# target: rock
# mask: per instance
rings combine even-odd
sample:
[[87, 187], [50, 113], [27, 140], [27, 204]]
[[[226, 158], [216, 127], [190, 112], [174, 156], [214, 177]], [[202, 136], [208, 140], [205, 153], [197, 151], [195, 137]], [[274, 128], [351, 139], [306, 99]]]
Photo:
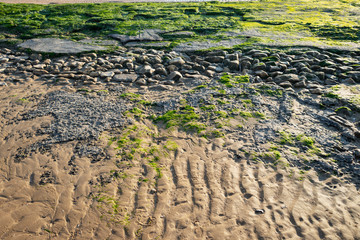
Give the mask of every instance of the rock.
[[328, 85], [335, 85], [339, 83], [335, 80], [330, 78], [328, 78], [325, 80], [325, 84]]
[[322, 70], [324, 72], [327, 74], [335, 74], [336, 73], [336, 69], [335, 68], [323, 67]]
[[169, 62], [170, 65], [180, 66], [186, 63], [185, 62], [181, 57], [176, 57], [178, 58], [171, 59]]
[[0, 58], [0, 63], [5, 63], [9, 61], [9, 58]]
[[275, 82], [278, 83], [286, 81], [292, 82], [290, 83], [298, 82], [300, 81], [299, 76], [295, 74], [284, 74], [282, 75], [276, 76], [274, 79]]
[[360, 156], [360, 149], [355, 149], [353, 152], [355, 159], [357, 159], [359, 162]]
[[105, 78], [110, 77], [110, 78], [114, 76], [116, 74], [112, 71], [107, 71], [109, 72], [104, 72], [100, 73], [100, 77], [103, 78]]
[[322, 72], [318, 71], [319, 72], [315, 72], [315, 75], [321, 80], [325, 80], [326, 75], [324, 74], [326, 73]]
[[285, 81], [280, 83], [279, 82], [279, 86], [283, 87], [284, 88], [291, 88], [292, 86], [292, 85], [289, 81]]
[[216, 72], [219, 73], [224, 71], [224, 68], [223, 68], [219, 66], [218, 65], [215, 69]]
[[255, 75], [261, 77], [263, 79], [265, 79], [269, 77], [268, 73], [266, 71], [260, 70], [261, 71], [257, 71], [256, 70]]
[[265, 212], [265, 210], [263, 209], [255, 209], [255, 214], [264, 214]]
[[170, 73], [174, 71], [177, 71], [178, 69], [179, 68], [174, 65], [168, 65], [167, 68], [168, 72], [170, 72]]
[[6, 82], [0, 82], [0, 86], [7, 86]]
[[141, 78], [137, 80], [134, 82], [138, 85], [143, 86], [147, 84], [147, 81], [143, 78]]
[[227, 67], [231, 70], [235, 71], [239, 71], [240, 69], [240, 64], [238, 60], [232, 60], [234, 61], [229, 61], [227, 65]]
[[118, 74], [114, 75], [112, 79], [113, 81], [122, 82], [133, 82], [138, 78], [137, 74]]
[[254, 71], [265, 70], [266, 68], [266, 67], [265, 63], [261, 62], [257, 63], [252, 66], [252, 68]]
[[168, 76], [168, 79], [171, 80], [178, 81], [181, 77], [182, 79], [182, 74], [180, 72], [176, 71], [173, 71], [175, 72], [171, 72]]
[[147, 76], [147, 77], [151, 77], [154, 74], [155, 70], [156, 69], [154, 69], [149, 65], [145, 65], [141, 67], [136, 71], [140, 74], [143, 74]]
[[354, 81], [359, 82], [360, 82], [360, 71], [349, 71], [348, 73], [349, 77], [351, 77]]
[[127, 62], [125, 65], [127, 69], [132, 70], [134, 69], [134, 64], [131, 62]]
[[211, 70], [206, 70], [204, 73], [205, 76], [212, 77], [214, 76], [215, 72]]
[[231, 61], [238, 61], [239, 59], [239, 55], [236, 53], [232, 54], [227, 54], [225, 57], [225, 58], [230, 60]]
[[151, 86], [150, 85], [149, 90], [157, 91], [172, 90], [172, 87], [168, 85], [165, 85], [159, 84], [157, 85]]
[[219, 63], [223, 62], [225, 58], [223, 57], [225, 56], [207, 56], [205, 59], [205, 61], [207, 61], [211, 63]]
[[316, 94], [321, 94], [324, 92], [319, 88], [312, 88], [308, 90], [311, 92], [309, 93]]
[[346, 107], [341, 107], [335, 110], [336, 114], [340, 115], [341, 116], [351, 116], [352, 111], [351, 110], [350, 108]]
[[170, 46], [171, 42], [167, 41], [162, 41], [158, 40], [157, 42], [151, 41], [132, 42], [129, 42], [125, 44], [125, 47], [132, 47], [149, 48], [165, 48]]
[[166, 77], [167, 73], [167, 72], [165, 68], [163, 67], [157, 67], [155, 70], [155, 74], [165, 75]]
[[24, 42], [18, 45], [18, 47], [31, 49], [32, 50], [38, 52], [61, 53], [70, 54], [85, 52], [89, 51], [93, 51], [106, 50], [106, 48], [105, 47], [86, 44], [79, 43], [72, 41], [63, 39], [51, 38], [42, 38], [40, 39], [31, 39]]
[[302, 80], [302, 81], [295, 83], [294, 86], [296, 88], [302, 88], [306, 87], [306, 83], [305, 80]]
[[206, 56], [226, 56], [227, 54], [227, 52], [223, 50], [216, 50], [214, 51], [208, 52], [207, 51]]
[[352, 85], [357, 83], [351, 78], [347, 78], [343, 80], [342, 83], [345, 84]]
[[159, 35], [158, 34], [164, 31], [157, 29], [145, 29], [137, 35], [136, 36], [132, 36], [116, 34], [110, 34], [109, 36], [117, 40], [120, 40], [122, 44], [129, 43], [127, 42], [134, 41], [161, 41], [164, 39]]

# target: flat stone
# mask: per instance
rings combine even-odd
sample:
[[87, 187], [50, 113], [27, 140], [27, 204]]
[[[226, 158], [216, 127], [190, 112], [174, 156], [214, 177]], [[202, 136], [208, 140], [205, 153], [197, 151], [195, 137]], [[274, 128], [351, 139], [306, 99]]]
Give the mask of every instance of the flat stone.
[[170, 46], [171, 42], [167, 41], [160, 41], [158, 42], [129, 42], [125, 44], [125, 47], [133, 47], [150, 48], [157, 48], [166, 47]]
[[298, 76], [299, 75], [293, 74], [285, 74], [277, 76], [274, 79], [274, 81], [278, 83], [287, 81], [292, 82], [299, 82], [300, 80]]
[[106, 48], [105, 47], [86, 44], [76, 42], [68, 40], [63, 39], [51, 38], [43, 38], [39, 39], [31, 39], [24, 42], [18, 45], [18, 47], [23, 48], [27, 48], [37, 52], [61, 53], [67, 53], [71, 54], [74, 53], [78, 53], [92, 51], [106, 50]]
[[90, 44], [102, 46], [117, 46], [119, 45], [118, 41], [114, 40], [108, 40], [92, 39], [83, 39], [78, 41], [81, 43]]
[[145, 29], [137, 35], [133, 36], [124, 35], [118, 34], [110, 34], [109, 36], [115, 39], [120, 41], [123, 44], [133, 41], [162, 41], [163, 39], [162, 37], [158, 35], [160, 33], [164, 31], [157, 29]]
[[195, 35], [195, 33], [190, 31], [178, 31], [174, 32], [166, 33], [166, 36], [177, 37], [193, 37], [191, 36]]
[[122, 82], [132, 82], [136, 80], [138, 76], [136, 75], [138, 74], [118, 74], [114, 75], [112, 79], [113, 81]]
[[243, 43], [247, 40], [241, 39], [231, 39], [229, 40], [223, 40], [218, 42], [214, 42], [210, 40], [199, 42], [201, 41], [193, 41], [189, 42], [181, 43], [172, 50], [176, 51], [185, 52], [189, 52], [201, 50], [205, 50], [211, 48], [223, 46], [221, 47], [232, 47], [239, 44]]

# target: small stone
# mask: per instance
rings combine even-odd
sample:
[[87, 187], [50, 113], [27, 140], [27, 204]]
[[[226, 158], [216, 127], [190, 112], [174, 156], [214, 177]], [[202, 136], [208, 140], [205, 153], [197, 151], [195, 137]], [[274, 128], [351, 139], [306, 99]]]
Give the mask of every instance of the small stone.
[[5, 63], [9, 61], [9, 58], [0, 58], [0, 63]]
[[170, 65], [177, 65], [177, 66], [185, 64], [185, 61], [180, 57], [176, 57], [178, 58], [171, 59], [169, 62]]
[[138, 76], [136, 75], [138, 74], [118, 74], [114, 75], [112, 79], [113, 81], [122, 82], [132, 82], [136, 80]]
[[141, 86], [143, 86], [147, 84], [147, 81], [143, 78], [141, 78], [137, 80], [136, 81], [135, 83]]
[[342, 83], [350, 85], [356, 84], [356, 82], [351, 78], [347, 78], [343, 80]]
[[180, 72], [176, 71], [173, 71], [175, 72], [170, 73], [168, 77], [169, 81], [170, 80], [178, 81], [181, 77], [182, 79], [182, 74]]
[[207, 61], [211, 63], [220, 63], [224, 61], [224, 56], [209, 56], [205, 58], [205, 61]]
[[209, 77], [213, 77], [215, 73], [215, 72], [211, 70], [207, 70], [204, 72], [204, 76], [205, 75]]
[[299, 82], [300, 80], [298, 75], [294, 74], [284, 74], [282, 75], [276, 76], [274, 79], [274, 81], [278, 83], [282, 82], [287, 81], [294, 83], [295, 82]]
[[253, 65], [252, 68], [254, 71], [265, 70], [266, 68], [266, 67], [265, 63], [261, 62], [258, 63]]
[[291, 88], [292, 86], [292, 85], [289, 81], [286, 81], [282, 82], [278, 85], [284, 88]]
[[325, 84], [328, 85], [336, 85], [338, 82], [336, 80], [330, 79], [329, 78], [325, 80]]
[[265, 212], [265, 210], [263, 209], [255, 209], [255, 214], [264, 214]]
[[294, 86], [296, 88], [302, 88], [306, 87], [306, 83], [305, 80], [302, 80], [302, 81], [295, 83]]
[[100, 73], [100, 76], [101, 78], [105, 78], [110, 77], [110, 78], [114, 76], [114, 72], [112, 71], [107, 71], [109, 72], [104, 72]]
[[228, 63], [227, 65], [229, 69], [234, 71], [238, 71], [240, 70], [239, 68], [240, 64], [238, 60], [234, 60], [229, 62]]
[[260, 70], [261, 71], [257, 71], [256, 70], [255, 75], [261, 77], [263, 79], [265, 79], [269, 77], [268, 73], [266, 71]]
[[311, 92], [309, 93], [316, 94], [321, 94], [324, 92], [319, 88], [312, 88], [308, 90]]
[[155, 70], [156, 69], [154, 69], [149, 65], [144, 65], [142, 68], [141, 66], [139, 70], [137, 70], [138, 73], [146, 75], [147, 77], [151, 77], [154, 74]]

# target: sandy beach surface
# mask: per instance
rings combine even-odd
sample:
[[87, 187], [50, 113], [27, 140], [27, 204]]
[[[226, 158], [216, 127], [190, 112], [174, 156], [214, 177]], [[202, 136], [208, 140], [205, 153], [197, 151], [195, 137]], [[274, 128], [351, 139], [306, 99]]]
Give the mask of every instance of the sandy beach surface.
[[[0, 161], [0, 239], [168, 239], [298, 239], [360, 239], [359, 231], [360, 197], [355, 185], [335, 177], [323, 177], [310, 169], [305, 177], [282, 168], [267, 167], [262, 163], [234, 157], [230, 150], [253, 144], [254, 139], [245, 134], [242, 141], [235, 142], [229, 138], [218, 138], [211, 141], [182, 132], [158, 132], [177, 143], [178, 149], [159, 161], [163, 175], [154, 182], [156, 173], [153, 168], [140, 160], [132, 162], [132, 166], [120, 166], [126, 175], [109, 178], [114, 167], [117, 152], [107, 143], [114, 132], [103, 132], [98, 139], [87, 142], [75, 140], [64, 143], [54, 143], [46, 147], [31, 150], [31, 146], [50, 137], [41, 130], [55, 121], [55, 116], [49, 115], [32, 119], [23, 116], [30, 111], [42, 106], [51, 92], [63, 91], [63, 97], [72, 96], [79, 100], [96, 98], [75, 93], [74, 87], [64, 87], [34, 78], [0, 88]], [[105, 154], [92, 155], [80, 154], [83, 145], [105, 150]], [[145, 97], [161, 99], [168, 93], [151, 94]], [[145, 119], [138, 127], [145, 129], [152, 128]], [[94, 85], [91, 89], [98, 93], [105, 88], [101, 85]], [[152, 141], [150, 134], [141, 136], [143, 141]], [[109, 96], [106, 101], [113, 102], [116, 98]]]

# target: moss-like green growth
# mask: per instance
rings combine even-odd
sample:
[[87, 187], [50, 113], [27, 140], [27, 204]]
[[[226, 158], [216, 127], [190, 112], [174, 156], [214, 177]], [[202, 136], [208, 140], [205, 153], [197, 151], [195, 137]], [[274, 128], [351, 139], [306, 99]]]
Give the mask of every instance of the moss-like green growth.
[[204, 124], [196, 122], [200, 119], [200, 115], [196, 113], [194, 108], [189, 105], [184, 105], [186, 106], [182, 106], [179, 110], [173, 110], [169, 111], [162, 115], [155, 118], [155, 122], [160, 122], [160, 121], [165, 123], [165, 127], [168, 128], [175, 126], [181, 127], [186, 130], [189, 130], [198, 132], [198, 133], [202, 131], [206, 128]]
[[322, 96], [335, 99], [339, 99], [340, 98], [339, 95], [333, 92], [330, 92], [326, 93]]
[[241, 111], [240, 110], [239, 115], [246, 119], [251, 118], [253, 117], [252, 113], [243, 111]]
[[164, 148], [170, 151], [176, 151], [178, 148], [179, 146], [175, 143], [177, 142], [171, 141], [170, 140], [166, 142], [164, 146]]
[[238, 76], [234, 76], [228, 73], [223, 73], [220, 78], [219, 81], [221, 83], [225, 85], [225, 86], [230, 88], [235, 86], [236, 84], [243, 83], [248, 83], [250, 80], [248, 75]]
[[122, 98], [127, 99], [131, 101], [139, 101], [141, 100], [141, 96], [139, 94], [131, 93], [124, 93], [119, 96]]
[[336, 112], [340, 112], [339, 111], [345, 110], [349, 112], [351, 112], [351, 109], [349, 107], [343, 106], [338, 108], [334, 111]]
[[212, 111], [216, 109], [216, 106], [214, 105], [206, 105], [202, 106], [199, 108], [205, 111]]

